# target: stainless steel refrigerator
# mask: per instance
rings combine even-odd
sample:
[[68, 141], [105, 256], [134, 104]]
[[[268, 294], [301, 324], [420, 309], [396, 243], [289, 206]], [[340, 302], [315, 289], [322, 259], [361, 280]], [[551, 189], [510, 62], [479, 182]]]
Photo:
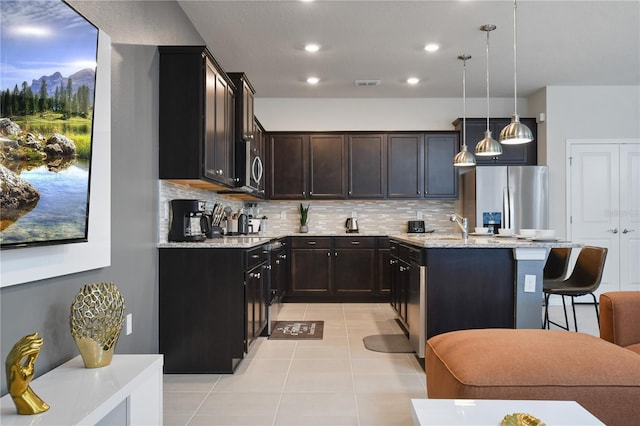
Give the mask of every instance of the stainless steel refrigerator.
[[522, 228], [547, 229], [549, 223], [548, 178], [548, 166], [479, 166], [460, 176], [460, 197], [456, 206], [456, 212], [468, 218], [471, 233], [475, 226], [487, 226], [496, 230], [500, 227], [513, 229], [516, 234]]

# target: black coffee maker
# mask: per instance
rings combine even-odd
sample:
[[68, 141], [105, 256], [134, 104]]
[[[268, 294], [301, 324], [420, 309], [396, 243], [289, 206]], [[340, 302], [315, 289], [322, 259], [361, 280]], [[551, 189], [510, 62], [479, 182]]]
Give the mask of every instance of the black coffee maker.
[[209, 218], [205, 214], [205, 201], [185, 199], [175, 199], [170, 201], [171, 211], [170, 209], [169, 241], [178, 242], [201, 242], [206, 240], [206, 235], [210, 230]]

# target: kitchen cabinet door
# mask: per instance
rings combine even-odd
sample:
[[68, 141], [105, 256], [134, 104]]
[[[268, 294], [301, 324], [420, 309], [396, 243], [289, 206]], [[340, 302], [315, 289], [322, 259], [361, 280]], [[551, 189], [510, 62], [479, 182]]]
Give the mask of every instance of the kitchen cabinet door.
[[269, 142], [268, 169], [268, 193], [270, 199], [303, 199], [307, 197], [308, 153], [308, 135], [298, 134], [281, 134], [279, 135], [272, 135]]
[[291, 239], [290, 264], [291, 269], [290, 290], [290, 296], [326, 296], [332, 293], [333, 258], [332, 241], [332, 237], [299, 237]]
[[377, 237], [378, 249], [377, 255], [378, 259], [377, 266], [378, 270], [377, 277], [377, 290], [378, 294], [382, 294], [389, 295], [391, 291], [391, 267], [390, 260], [391, 262], [389, 240], [387, 237]]
[[[476, 156], [477, 165], [537, 165], [537, 124], [535, 118], [521, 118], [520, 121], [532, 130], [534, 138], [532, 142], [526, 144], [516, 145], [502, 145], [503, 151], [503, 155], [491, 157], [481, 156]], [[467, 142], [468, 150], [473, 153], [478, 142], [483, 139], [486, 128], [486, 118], [467, 118]], [[494, 139], [498, 140], [501, 130], [510, 123], [511, 118], [490, 118], [489, 128]], [[459, 118], [452, 123], [457, 131], [462, 131], [462, 119]]]
[[309, 162], [310, 166], [309, 175], [309, 198], [316, 199], [346, 199], [346, 165], [345, 138], [341, 135], [311, 135], [309, 138]]
[[353, 296], [368, 294], [373, 294], [376, 290], [376, 241], [375, 237], [336, 237], [334, 240], [334, 287], [336, 295]]
[[423, 134], [388, 134], [388, 181], [387, 194], [388, 198], [422, 198], [423, 171], [424, 167], [423, 160]]
[[[204, 176], [217, 180], [230, 186], [234, 186], [234, 164], [233, 118], [234, 100], [233, 89], [221, 74], [216, 72], [211, 62], [207, 61], [207, 78], [206, 121], [207, 132], [205, 142], [206, 159]], [[214, 95], [212, 100], [209, 94], [209, 86], [212, 82]]]
[[453, 165], [453, 159], [460, 148], [457, 134], [449, 132], [440, 134], [429, 133], [425, 135], [424, 146], [425, 159], [424, 160], [425, 167], [424, 180], [424, 197], [428, 199], [457, 199], [459, 190], [458, 185], [458, 171]]
[[348, 198], [354, 198], [375, 199], [384, 198], [386, 194], [386, 187], [387, 143], [385, 134], [356, 134], [348, 136]]

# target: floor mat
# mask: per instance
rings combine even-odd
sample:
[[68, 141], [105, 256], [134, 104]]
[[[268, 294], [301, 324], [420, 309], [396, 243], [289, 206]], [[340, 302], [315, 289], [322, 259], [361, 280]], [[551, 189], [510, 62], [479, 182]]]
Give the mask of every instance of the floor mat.
[[321, 340], [323, 337], [323, 333], [324, 321], [278, 321], [273, 324], [271, 333], [268, 339], [314, 339]]
[[363, 340], [365, 346], [368, 350], [387, 353], [413, 353], [414, 351], [411, 346], [408, 338], [403, 334], [384, 334], [380, 335], [372, 335], [364, 337]]

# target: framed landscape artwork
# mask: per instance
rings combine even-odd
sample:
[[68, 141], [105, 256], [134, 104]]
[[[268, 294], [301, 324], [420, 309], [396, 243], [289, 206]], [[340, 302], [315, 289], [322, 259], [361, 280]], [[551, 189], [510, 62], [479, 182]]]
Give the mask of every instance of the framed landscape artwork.
[[0, 62], [0, 244], [2, 249], [52, 244], [61, 244], [88, 241], [89, 198], [93, 134], [96, 75], [97, 71], [98, 29], [66, 3], [58, 0], [32, 1], [11, 1], [1, 0], [0, 5], [0, 31], [2, 51]]

